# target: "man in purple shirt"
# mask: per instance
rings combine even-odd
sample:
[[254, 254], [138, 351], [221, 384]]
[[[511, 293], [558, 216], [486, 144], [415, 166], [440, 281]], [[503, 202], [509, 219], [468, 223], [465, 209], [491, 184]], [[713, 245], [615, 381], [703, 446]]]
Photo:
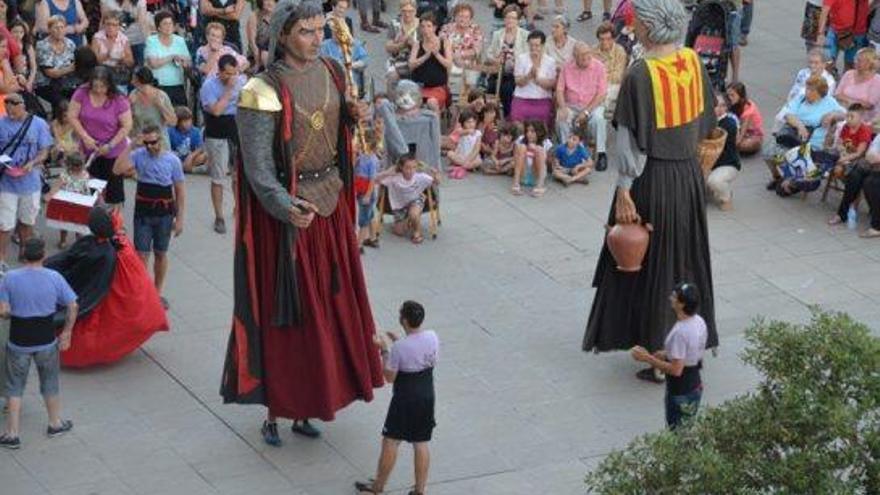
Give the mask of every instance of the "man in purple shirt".
[[556, 93], [557, 117], [557, 133], [561, 143], [565, 143], [576, 121], [584, 120], [588, 123], [590, 132], [595, 139], [597, 156], [596, 170], [601, 171], [607, 169], [606, 146], [607, 133], [604, 104], [607, 91], [607, 82], [605, 68], [602, 62], [592, 56], [591, 47], [580, 41], [574, 48], [574, 60], [563, 66], [558, 76]]
[[12, 231], [17, 226], [21, 246], [30, 237], [40, 209], [41, 182], [39, 168], [47, 158], [49, 150], [53, 143], [48, 124], [42, 118], [28, 113], [21, 95], [13, 93], [5, 96], [7, 116], [0, 118], [0, 160], [3, 171], [0, 181], [0, 277], [9, 270], [5, 258]]
[[[167, 252], [172, 234], [176, 237], [182, 233], [185, 207], [185, 198], [184, 175], [181, 161], [172, 151], [162, 149], [161, 129], [155, 125], [149, 125], [142, 130], [143, 147], [132, 150], [130, 146], [114, 163], [113, 173], [120, 175], [133, 175], [136, 171], [138, 179], [134, 218], [134, 246], [147, 268], [151, 254], [154, 258], [154, 284], [157, 290], [161, 294], [168, 268]], [[167, 310], [169, 304], [163, 296], [162, 303]]]

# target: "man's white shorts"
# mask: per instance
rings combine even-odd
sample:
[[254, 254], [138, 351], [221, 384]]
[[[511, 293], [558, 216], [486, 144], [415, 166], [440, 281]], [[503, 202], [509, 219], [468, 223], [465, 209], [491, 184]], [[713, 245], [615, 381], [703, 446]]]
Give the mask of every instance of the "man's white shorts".
[[9, 192], [0, 192], [0, 231], [7, 232], [13, 230], [18, 222], [28, 226], [33, 226], [36, 222], [37, 217], [39, 213], [41, 196], [39, 192], [24, 194], [17, 194]]

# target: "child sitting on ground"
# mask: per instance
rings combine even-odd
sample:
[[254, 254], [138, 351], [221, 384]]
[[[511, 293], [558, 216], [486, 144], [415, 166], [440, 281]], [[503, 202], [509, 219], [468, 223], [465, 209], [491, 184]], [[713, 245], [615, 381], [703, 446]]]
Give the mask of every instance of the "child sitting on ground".
[[449, 122], [453, 123], [454, 127], [448, 135], [441, 137], [441, 149], [445, 151], [456, 149], [462, 126], [459, 119], [462, 113], [469, 111], [475, 115], [479, 116], [482, 112], [486, 103], [484, 92], [480, 89], [474, 89], [467, 94], [467, 103], [459, 103], [450, 107], [450, 118]]
[[487, 158], [491, 156], [494, 145], [498, 138], [498, 125], [497, 121], [498, 111], [498, 106], [494, 103], [487, 103], [484, 107], [483, 111], [480, 116], [480, 121], [477, 128], [482, 132], [481, 147], [481, 154], [483, 158]]
[[187, 107], [179, 106], [175, 109], [178, 124], [167, 129], [171, 151], [180, 159], [185, 173], [206, 172], [207, 153], [202, 146], [203, 141], [201, 130], [193, 125], [193, 114]]
[[567, 186], [575, 182], [589, 183], [587, 177], [593, 168], [593, 161], [591, 158], [590, 153], [581, 142], [581, 134], [577, 130], [571, 132], [565, 143], [560, 143], [555, 150], [555, 162], [553, 166], [553, 177], [565, 186]]
[[541, 197], [546, 191], [545, 186], [547, 154], [552, 147], [552, 142], [546, 138], [546, 130], [543, 122], [534, 120], [527, 120], [524, 124], [524, 132], [516, 146], [514, 158], [514, 176], [512, 190], [513, 195], [522, 195], [522, 186], [533, 187], [531, 195], [535, 197]]
[[482, 169], [484, 174], [491, 175], [512, 175], [514, 167], [514, 156], [517, 137], [518, 139], [518, 125], [514, 123], [509, 123], [502, 126], [499, 130], [499, 137], [495, 142], [491, 152], [486, 160], [484, 161]]
[[59, 105], [51, 124], [51, 129], [53, 137], [54, 143], [51, 153], [50, 159], [53, 164], [63, 165], [64, 156], [68, 154], [78, 152], [80, 148], [79, 143], [74, 131], [73, 126], [69, 123], [67, 115], [68, 107], [68, 100], [62, 100]]
[[[90, 176], [86, 169], [85, 162], [82, 155], [78, 152], [74, 152], [66, 155], [64, 159], [65, 171], [61, 173], [58, 180], [48, 194], [51, 197], [60, 190], [73, 193], [87, 195], [91, 194], [89, 186]], [[68, 231], [61, 230], [59, 240], [57, 246], [60, 249], [65, 249], [67, 245]], [[78, 233], [75, 238], [79, 239], [80, 235]]]
[[477, 129], [477, 115], [466, 109], [459, 117], [459, 122], [461, 126], [457, 145], [455, 151], [451, 151], [447, 154], [450, 164], [449, 177], [455, 179], [461, 179], [465, 177], [468, 171], [473, 170], [479, 167], [481, 162], [480, 155], [480, 145], [482, 136], [482, 132]]
[[362, 253], [364, 246], [379, 248], [378, 238], [371, 229], [377, 198], [375, 182], [379, 167], [379, 160], [376, 153], [377, 138], [374, 130], [370, 130], [365, 133], [366, 150], [359, 150], [360, 153], [356, 161], [354, 175], [354, 188], [357, 201], [358, 213], [358, 242]]
[[399, 236], [410, 235], [411, 241], [415, 244], [420, 244], [423, 240], [421, 225], [421, 215], [425, 204], [424, 191], [440, 181], [437, 171], [432, 169], [430, 174], [417, 171], [419, 163], [413, 154], [405, 154], [399, 158], [396, 168], [389, 168], [377, 174], [375, 181], [387, 187], [388, 196], [394, 219], [392, 232]]

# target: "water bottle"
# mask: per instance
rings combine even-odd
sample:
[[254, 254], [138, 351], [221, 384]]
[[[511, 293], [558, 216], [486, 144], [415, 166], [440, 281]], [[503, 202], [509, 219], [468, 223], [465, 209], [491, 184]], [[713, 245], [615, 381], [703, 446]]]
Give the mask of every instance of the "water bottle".
[[855, 207], [851, 206], [850, 207], [847, 214], [847, 228], [851, 230], [856, 230], [858, 225], [858, 215]]

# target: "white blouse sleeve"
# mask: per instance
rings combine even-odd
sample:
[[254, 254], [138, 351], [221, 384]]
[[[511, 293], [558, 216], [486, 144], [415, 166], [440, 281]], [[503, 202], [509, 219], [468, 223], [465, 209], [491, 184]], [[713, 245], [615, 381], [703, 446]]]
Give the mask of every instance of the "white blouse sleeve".
[[609, 154], [610, 160], [616, 165], [618, 172], [617, 187], [624, 189], [629, 190], [634, 180], [640, 176], [643, 171], [647, 158], [647, 156], [639, 150], [635, 137], [630, 129], [624, 125], [619, 125], [615, 137], [613, 148], [615, 152]]

